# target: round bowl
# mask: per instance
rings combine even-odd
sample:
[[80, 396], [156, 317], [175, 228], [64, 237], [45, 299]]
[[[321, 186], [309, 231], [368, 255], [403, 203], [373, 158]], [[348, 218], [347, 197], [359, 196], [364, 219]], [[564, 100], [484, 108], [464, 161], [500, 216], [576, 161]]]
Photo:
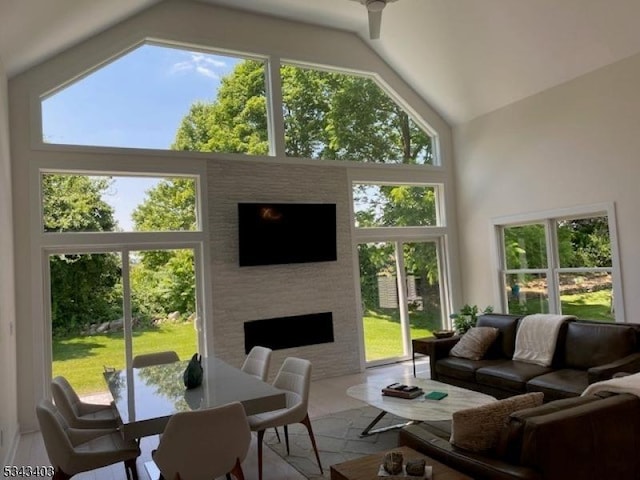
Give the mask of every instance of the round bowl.
[[433, 334], [436, 338], [440, 339], [443, 338], [447, 338], [451, 337], [455, 334], [455, 330], [437, 330], [439, 331], [434, 331]]

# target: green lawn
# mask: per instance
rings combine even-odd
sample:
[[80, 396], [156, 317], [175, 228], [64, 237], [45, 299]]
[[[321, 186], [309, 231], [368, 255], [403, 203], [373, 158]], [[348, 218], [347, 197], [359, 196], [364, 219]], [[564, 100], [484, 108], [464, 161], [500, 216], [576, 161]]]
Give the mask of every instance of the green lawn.
[[[387, 310], [376, 311], [368, 310], [365, 315], [363, 321], [366, 343], [366, 361], [403, 355], [402, 348], [399, 315], [397, 311]], [[430, 336], [432, 331], [441, 329], [439, 313], [419, 312], [411, 312], [410, 317], [410, 324], [411, 338]]]
[[[63, 375], [80, 394], [87, 394], [105, 391], [106, 387], [102, 374], [105, 366], [114, 367], [120, 369], [124, 367], [124, 356], [125, 346], [122, 332], [106, 334], [53, 339], [53, 376]], [[196, 333], [191, 322], [176, 324], [163, 324], [161, 326], [133, 331], [133, 355], [163, 350], [173, 350], [177, 352], [181, 359], [189, 359], [197, 349]]]
[[[366, 350], [366, 360], [369, 361], [402, 355], [402, 349], [399, 318], [398, 313], [391, 310], [368, 310], [364, 317], [364, 326]], [[581, 319], [585, 319], [605, 321], [614, 321], [611, 306], [610, 292], [605, 290], [595, 292], [561, 296], [563, 314], [574, 315]], [[432, 331], [442, 328], [438, 313], [416, 312], [410, 315], [410, 322], [411, 338], [417, 338], [431, 335]], [[541, 307], [540, 298], [530, 298], [526, 305], [529, 313], [539, 312]], [[545, 302], [544, 307], [548, 308]]]
[[[107, 390], [102, 375], [104, 366], [124, 368], [124, 342], [122, 332], [99, 335], [53, 339], [53, 376], [64, 375], [79, 393], [86, 394]], [[134, 332], [133, 345], [134, 354], [146, 353], [162, 350], [175, 350], [182, 359], [188, 359], [197, 350], [196, 333], [192, 324], [187, 322], [179, 324], [167, 324]], [[399, 317], [397, 311], [387, 310], [376, 311], [368, 310], [364, 318], [364, 329], [366, 341], [366, 357], [368, 361], [402, 355]], [[563, 312], [584, 319], [613, 321], [613, 316], [610, 310], [610, 295], [608, 291], [561, 296]], [[424, 337], [441, 328], [439, 312], [413, 312], [410, 316], [411, 338]], [[540, 303], [530, 305], [532, 309]]]
[[[568, 315], [574, 315], [581, 319], [596, 320], [608, 322], [612, 322], [615, 320], [614, 315], [611, 311], [611, 295], [609, 290], [601, 290], [599, 291], [581, 293], [561, 296], [562, 313]], [[509, 312], [524, 314], [538, 313], [542, 311], [548, 311], [548, 303], [546, 297], [539, 297], [531, 296], [522, 304], [515, 303], [512, 299], [509, 303]]]

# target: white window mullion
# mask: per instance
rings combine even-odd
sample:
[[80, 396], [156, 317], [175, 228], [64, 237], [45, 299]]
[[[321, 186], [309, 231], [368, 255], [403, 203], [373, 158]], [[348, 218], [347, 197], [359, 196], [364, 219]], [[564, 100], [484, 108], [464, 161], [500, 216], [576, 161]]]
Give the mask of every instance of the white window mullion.
[[548, 300], [550, 313], [560, 313], [561, 309], [559, 286], [559, 276], [558, 272], [559, 264], [559, 257], [556, 222], [552, 219], [548, 219], [545, 226], [546, 236], [547, 260], [548, 269], [547, 274]]
[[121, 251], [122, 284], [123, 288], [123, 322], [125, 353], [125, 365], [128, 367], [132, 365], [133, 352], [132, 343], [132, 317], [130, 273], [130, 250], [126, 248]]
[[408, 306], [405, 268], [403, 250], [403, 242], [394, 242], [395, 252], [397, 285], [399, 310], [401, 331], [403, 346], [403, 355], [407, 355], [410, 350], [409, 317], [408, 312]]
[[285, 129], [283, 111], [282, 88], [282, 81], [280, 72], [281, 66], [281, 58], [272, 55], [266, 63], [266, 79], [267, 113], [267, 124], [270, 155], [285, 158]]

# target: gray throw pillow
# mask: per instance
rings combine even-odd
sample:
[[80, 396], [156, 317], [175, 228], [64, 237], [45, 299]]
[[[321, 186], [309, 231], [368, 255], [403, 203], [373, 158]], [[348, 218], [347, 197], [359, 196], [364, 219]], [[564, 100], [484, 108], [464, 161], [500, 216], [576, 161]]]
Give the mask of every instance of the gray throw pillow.
[[482, 359], [489, 348], [496, 339], [499, 332], [498, 328], [488, 327], [472, 327], [463, 335], [455, 346], [451, 350], [449, 355], [474, 360], [478, 360]]

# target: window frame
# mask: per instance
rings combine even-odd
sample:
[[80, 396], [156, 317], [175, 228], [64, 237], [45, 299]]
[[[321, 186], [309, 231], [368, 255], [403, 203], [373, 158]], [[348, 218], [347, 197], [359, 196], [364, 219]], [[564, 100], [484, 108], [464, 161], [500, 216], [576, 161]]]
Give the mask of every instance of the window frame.
[[[34, 150], [53, 152], [93, 152], [148, 153], [174, 158], [178, 155], [196, 158], [206, 155], [236, 159], [273, 161], [276, 156], [279, 162], [290, 158], [293, 163], [302, 162], [316, 165], [321, 162], [394, 168], [434, 169], [441, 170], [444, 165], [439, 132], [376, 72], [304, 61], [231, 49], [211, 47], [204, 45], [147, 37], [126, 47], [68, 79], [56, 85], [31, 96], [31, 145]], [[144, 45], [178, 49], [215, 55], [232, 56], [249, 60], [257, 60], [265, 63], [265, 85], [267, 128], [269, 151], [266, 156], [223, 152], [190, 152], [161, 149], [54, 143], [45, 143], [42, 109], [42, 101], [77, 82]], [[285, 156], [285, 131], [283, 111], [281, 68], [284, 64], [292, 65], [298, 67], [359, 76], [372, 79], [384, 93], [407, 113], [413, 122], [426, 134], [431, 137], [433, 163], [411, 165], [357, 162], [323, 159], [310, 159]]]
[[[615, 323], [624, 323], [626, 319], [624, 308], [623, 290], [617, 232], [617, 227], [614, 202], [604, 203], [557, 209], [554, 210], [492, 218], [492, 224], [494, 239], [492, 252], [493, 264], [496, 268], [496, 273], [494, 277], [494, 288], [496, 304], [500, 305], [503, 312], [508, 312], [508, 296], [504, 288], [506, 275], [520, 273], [542, 274], [546, 275], [549, 313], [556, 314], [561, 311], [560, 290], [559, 280], [562, 273], [610, 272], [612, 280], [612, 303]], [[560, 267], [560, 262], [558, 250], [557, 221], [581, 218], [603, 217], [607, 217], [611, 250], [611, 267]], [[524, 225], [541, 224], [545, 230], [545, 242], [547, 258], [547, 268], [521, 269], [508, 269], [506, 265], [506, 258], [504, 244], [504, 229], [510, 227], [525, 226]]]
[[[31, 202], [30, 221], [31, 232], [37, 232], [32, 238], [31, 251], [40, 262], [34, 262], [33, 274], [35, 281], [33, 285], [34, 298], [44, 299], [35, 308], [40, 319], [40, 328], [34, 329], [34, 341], [43, 346], [41, 361], [44, 368], [42, 372], [46, 393], [51, 380], [53, 355], [52, 351], [49, 258], [52, 254], [69, 252], [82, 253], [128, 252], [134, 250], [148, 250], [188, 248], [194, 250], [196, 282], [196, 308], [200, 320], [198, 332], [198, 346], [200, 351], [206, 353], [210, 318], [213, 308], [210, 296], [206, 294], [211, 283], [209, 265], [207, 197], [206, 163], [187, 159], [180, 162], [148, 155], [133, 156], [118, 158], [108, 155], [102, 156], [98, 154], [93, 162], [79, 161], [66, 155], [61, 158], [34, 159], [29, 171], [30, 197], [38, 200]], [[62, 174], [172, 177], [189, 176], [196, 182], [196, 215], [198, 219], [198, 231], [138, 232], [45, 232], [43, 226], [43, 209], [41, 179], [44, 173], [58, 173]], [[127, 362], [131, 353], [130, 344], [126, 349]], [[84, 167], [78, 168], [80, 162]]]

